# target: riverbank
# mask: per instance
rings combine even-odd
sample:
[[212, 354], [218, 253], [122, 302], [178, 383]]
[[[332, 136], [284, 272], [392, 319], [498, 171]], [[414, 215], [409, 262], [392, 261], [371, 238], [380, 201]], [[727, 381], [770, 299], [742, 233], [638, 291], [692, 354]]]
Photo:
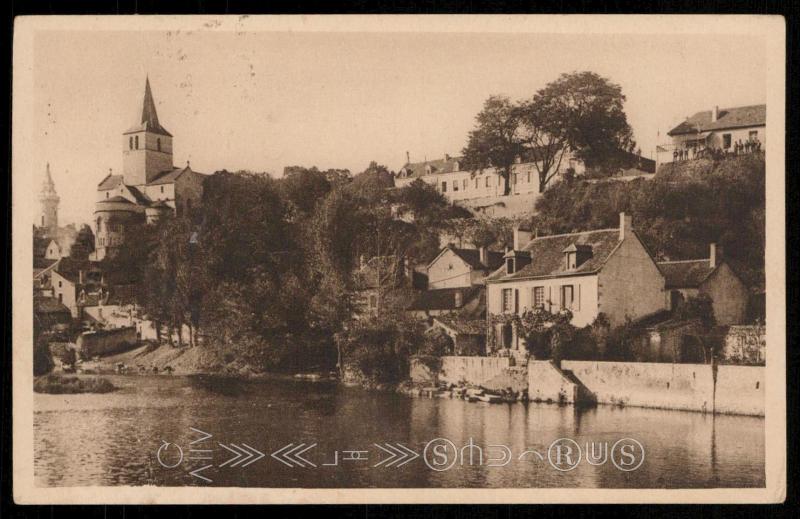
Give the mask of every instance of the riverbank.
[[117, 388], [112, 382], [107, 379], [98, 377], [86, 377], [68, 376], [51, 374], [39, 377], [34, 380], [34, 390], [36, 393], [53, 394], [72, 394], [95, 393], [100, 394], [114, 392]]

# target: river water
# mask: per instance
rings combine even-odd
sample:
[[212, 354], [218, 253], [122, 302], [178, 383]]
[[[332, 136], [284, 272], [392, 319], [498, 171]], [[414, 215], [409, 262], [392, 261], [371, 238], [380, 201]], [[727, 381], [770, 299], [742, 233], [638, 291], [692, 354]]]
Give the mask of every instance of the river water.
[[[701, 413], [601, 406], [584, 410], [545, 404], [486, 404], [446, 398], [414, 398], [310, 382], [264, 381], [235, 384], [221, 392], [176, 376], [111, 376], [119, 391], [104, 395], [34, 395], [35, 480], [38, 486], [136, 485], [330, 488], [335, 487], [492, 487], [671, 488], [764, 487], [764, 419], [751, 417], [706, 415]], [[630, 438], [640, 443], [643, 457]], [[590, 451], [599, 455], [589, 463]]]

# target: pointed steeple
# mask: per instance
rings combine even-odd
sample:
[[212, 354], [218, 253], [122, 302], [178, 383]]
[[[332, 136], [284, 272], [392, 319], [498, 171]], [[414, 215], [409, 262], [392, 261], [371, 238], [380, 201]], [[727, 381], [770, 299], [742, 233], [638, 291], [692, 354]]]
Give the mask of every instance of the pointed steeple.
[[46, 165], [46, 177], [45, 182], [47, 185], [54, 186], [54, 183], [52, 179], [50, 170], [49, 161]]
[[149, 128], [158, 128], [160, 127], [149, 81], [149, 76], [147, 76], [146, 81], [144, 98], [141, 122], [148, 125]]
[[[139, 128], [150, 132], [170, 136], [172, 135], [167, 130], [160, 125], [152, 92], [148, 76], [146, 80], [141, 119]], [[133, 131], [138, 128], [136, 127], [129, 129], [127, 133]]]

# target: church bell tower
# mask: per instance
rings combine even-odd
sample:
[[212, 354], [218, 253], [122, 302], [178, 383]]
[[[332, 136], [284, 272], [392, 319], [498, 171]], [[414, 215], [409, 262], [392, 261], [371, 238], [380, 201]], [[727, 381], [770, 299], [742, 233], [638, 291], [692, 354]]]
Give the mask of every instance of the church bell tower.
[[134, 186], [146, 184], [162, 173], [173, 169], [172, 142], [172, 135], [160, 125], [148, 77], [146, 82], [140, 123], [127, 130], [123, 135], [123, 175], [125, 184]]
[[50, 232], [55, 231], [58, 227], [58, 207], [60, 199], [55, 190], [54, 183], [51, 176], [49, 164], [47, 162], [46, 171], [46, 176], [43, 182], [41, 191], [39, 197], [41, 208], [41, 212], [38, 225]]

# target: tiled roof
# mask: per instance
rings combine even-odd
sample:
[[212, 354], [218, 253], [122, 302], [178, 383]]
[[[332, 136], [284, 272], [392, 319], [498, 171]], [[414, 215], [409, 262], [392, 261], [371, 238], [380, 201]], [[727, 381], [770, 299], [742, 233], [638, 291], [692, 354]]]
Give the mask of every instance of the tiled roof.
[[487, 323], [482, 319], [468, 319], [457, 316], [444, 315], [435, 317], [434, 320], [459, 334], [472, 335], [485, 335]]
[[680, 124], [668, 132], [669, 136], [696, 133], [699, 127], [700, 132], [735, 128], [757, 126], [764, 126], [766, 123], [766, 104], [758, 105], [719, 109], [717, 121], [712, 122], [712, 110], [704, 111], [696, 113]]
[[698, 260], [659, 262], [658, 266], [665, 277], [665, 288], [669, 289], [676, 288], [697, 288], [715, 269], [710, 266], [709, 259], [700, 259]]
[[57, 300], [59, 299], [50, 297], [36, 296], [38, 297], [34, 297], [34, 312], [39, 313], [64, 313], [69, 314], [71, 310]]
[[[477, 249], [468, 249], [449, 247], [453, 252], [469, 265], [473, 269], [480, 270], [488, 268], [482, 264], [480, 260], [480, 251]], [[491, 270], [495, 270], [503, 265], [503, 252], [487, 251], [487, 256], [489, 264], [488, 267]]]
[[[471, 287], [448, 288], [423, 291], [419, 294], [407, 309], [412, 311], [451, 310], [457, 310], [461, 308], [474, 298], [479, 297], [483, 287], [472, 286]], [[461, 306], [456, 306], [456, 293], [461, 293], [462, 302]]]
[[96, 270], [96, 266], [87, 260], [78, 260], [68, 257], [60, 259], [54, 270], [63, 277], [70, 281], [75, 282], [79, 281], [79, 275], [80, 271], [88, 272], [92, 270]]
[[133, 202], [132, 202], [126, 198], [120, 195], [116, 196], [102, 200], [98, 203], [120, 203], [133, 204]]
[[[513, 274], [506, 274], [505, 268], [499, 269], [489, 276], [488, 281], [500, 281], [524, 278], [545, 278], [563, 276], [569, 276], [593, 273], [599, 271], [619, 244], [619, 228], [540, 237], [532, 239], [522, 250], [530, 253], [531, 263]], [[575, 268], [570, 270], [566, 270], [564, 251], [571, 245], [591, 247], [591, 256]]]
[[114, 175], [110, 174], [102, 180], [98, 186], [98, 190], [101, 191], [111, 190], [116, 188], [123, 184], [123, 175]]
[[431, 174], [438, 174], [454, 172], [460, 170], [455, 166], [461, 161], [461, 157], [452, 157], [414, 163], [406, 163], [398, 174], [398, 178], [416, 178]]
[[137, 187], [131, 186], [126, 186], [131, 193], [134, 197], [139, 205], [143, 205], [148, 206], [151, 202], [150, 198], [140, 191]]

